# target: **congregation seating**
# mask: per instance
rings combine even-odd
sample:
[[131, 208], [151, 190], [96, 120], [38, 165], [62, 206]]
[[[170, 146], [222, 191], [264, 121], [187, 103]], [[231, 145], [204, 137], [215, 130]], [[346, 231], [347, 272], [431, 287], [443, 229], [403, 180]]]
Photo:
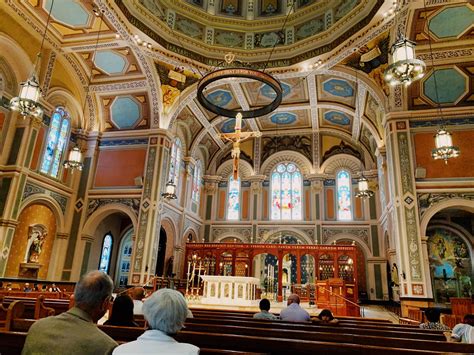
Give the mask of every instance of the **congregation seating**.
[[[178, 341], [194, 344], [202, 349], [201, 354], [223, 353], [238, 354], [270, 353], [274, 354], [292, 352], [300, 354], [308, 354], [318, 352], [328, 352], [340, 354], [381, 354], [439, 354], [451, 352], [464, 353], [474, 353], [474, 345], [446, 342], [441, 331], [431, 330], [422, 330], [417, 327], [391, 323], [385, 320], [350, 317], [341, 317], [338, 325], [326, 325], [310, 323], [293, 323], [252, 319], [253, 312], [198, 309], [192, 309], [194, 317], [186, 320], [185, 329], [175, 336]], [[20, 354], [29, 327], [35, 322], [34, 318], [28, 318], [26, 305], [31, 308], [32, 299], [19, 299], [9, 303], [5, 327], [0, 332], [0, 353]], [[120, 343], [133, 341], [144, 332], [145, 328], [133, 328], [100, 325], [100, 328]], [[40, 296], [34, 303], [40, 308], [52, 303]], [[33, 315], [46, 316], [50, 310], [40, 312], [34, 311]], [[135, 320], [144, 325], [143, 316], [137, 316]], [[69, 303], [65, 300], [53, 300], [62, 302], [61, 307]]]

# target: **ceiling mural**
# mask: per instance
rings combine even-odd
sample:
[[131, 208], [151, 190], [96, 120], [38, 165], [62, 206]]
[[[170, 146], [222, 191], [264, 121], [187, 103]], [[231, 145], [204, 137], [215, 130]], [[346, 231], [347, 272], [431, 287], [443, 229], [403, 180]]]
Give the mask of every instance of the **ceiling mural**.
[[145, 128], [149, 128], [149, 112], [147, 98], [147, 94], [137, 94], [135, 95], [105, 96], [101, 97], [105, 109], [104, 114], [105, 114], [106, 130], [124, 130]]
[[[98, 45], [95, 49], [99, 20], [92, 11], [93, 2], [72, 0], [55, 1], [51, 19], [51, 34], [46, 41], [48, 48], [62, 48], [54, 53], [62, 60], [52, 64], [46, 59], [41, 67], [51, 66], [60, 76], [63, 64], [80, 79], [74, 84], [82, 90], [92, 69], [91, 91], [98, 106], [92, 108], [100, 131], [111, 131], [150, 128], [167, 128], [167, 120], [178, 119], [178, 126], [192, 152], [201, 151], [208, 163], [227, 158], [230, 146], [219, 138], [219, 133], [234, 132], [235, 119], [219, 116], [202, 108], [196, 99], [196, 84], [203, 74], [212, 71], [228, 52], [232, 52], [238, 61], [256, 67], [260, 65], [282, 83], [283, 101], [276, 110], [266, 116], [244, 120], [242, 130], [262, 133], [260, 149], [264, 158], [283, 149], [299, 150], [312, 160], [312, 139], [318, 135], [327, 137], [320, 154], [349, 151], [360, 152], [363, 146], [373, 154], [377, 143], [384, 142], [384, 112], [388, 112], [394, 98], [382, 77], [388, 63], [390, 42], [389, 33], [394, 28], [378, 9], [385, 9], [392, 3], [387, 0], [295, 0], [293, 9], [287, 18], [288, 2], [276, 0], [253, 0], [253, 8], [248, 9], [249, 0], [230, 0], [214, 2], [202, 0], [177, 1], [173, 0], [119, 0], [112, 2], [98, 2], [105, 11]], [[401, 97], [408, 97], [408, 109], [426, 109], [436, 107], [438, 102], [444, 106], [472, 106], [474, 99], [474, 62], [469, 44], [474, 39], [473, 24], [474, 9], [471, 4], [455, 2], [444, 5], [429, 5], [427, 12], [412, 1], [409, 9], [414, 18], [406, 32], [417, 41], [417, 56], [424, 59], [428, 67], [425, 77], [400, 93]], [[213, 84], [204, 94], [211, 102], [227, 109], [246, 110], [265, 105], [274, 99], [275, 92], [261, 82], [240, 79]], [[39, 34], [44, 26], [52, 0], [33, 0], [24, 2], [6, 2], [6, 8], [18, 8], [17, 15], [24, 13], [24, 22]], [[435, 43], [436, 85], [428, 56], [429, 38]], [[249, 139], [246, 143], [248, 160], [252, 162], [255, 139]], [[463, 43], [463, 48], [453, 51], [454, 43]], [[56, 85], [62, 81], [58, 76], [53, 81]], [[321, 67], [310, 66], [321, 61]], [[41, 71], [41, 78], [49, 75]], [[362, 87], [364, 95], [358, 95]]]

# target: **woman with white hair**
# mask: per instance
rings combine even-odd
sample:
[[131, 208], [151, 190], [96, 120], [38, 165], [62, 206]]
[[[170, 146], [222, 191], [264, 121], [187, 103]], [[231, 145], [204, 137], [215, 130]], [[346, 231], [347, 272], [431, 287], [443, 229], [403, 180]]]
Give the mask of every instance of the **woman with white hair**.
[[199, 354], [199, 348], [193, 345], [184, 343], [179, 343], [170, 336], [177, 333], [183, 326], [187, 315], [188, 309], [186, 301], [182, 294], [177, 291], [170, 289], [160, 289], [152, 294], [143, 304], [143, 314], [151, 329], [146, 331], [135, 341], [118, 346], [112, 353], [114, 354]]

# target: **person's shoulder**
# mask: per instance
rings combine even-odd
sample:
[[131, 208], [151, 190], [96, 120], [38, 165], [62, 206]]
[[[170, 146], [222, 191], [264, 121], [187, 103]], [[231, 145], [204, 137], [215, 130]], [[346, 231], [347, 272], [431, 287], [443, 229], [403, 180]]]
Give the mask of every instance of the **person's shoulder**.
[[200, 350], [199, 347], [196, 346], [188, 343], [178, 343], [177, 350], [179, 350], [180, 353], [185, 354], [191, 354], [189, 355], [195, 354], [199, 354]]

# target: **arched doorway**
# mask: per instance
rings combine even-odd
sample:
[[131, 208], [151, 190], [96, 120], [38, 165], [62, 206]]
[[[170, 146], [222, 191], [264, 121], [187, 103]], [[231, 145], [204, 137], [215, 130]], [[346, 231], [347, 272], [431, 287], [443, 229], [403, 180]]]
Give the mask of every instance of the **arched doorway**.
[[156, 263], [155, 274], [158, 276], [164, 276], [165, 261], [166, 257], [167, 241], [167, 234], [164, 228], [162, 226], [160, 229], [160, 235], [158, 249], [157, 261]]

